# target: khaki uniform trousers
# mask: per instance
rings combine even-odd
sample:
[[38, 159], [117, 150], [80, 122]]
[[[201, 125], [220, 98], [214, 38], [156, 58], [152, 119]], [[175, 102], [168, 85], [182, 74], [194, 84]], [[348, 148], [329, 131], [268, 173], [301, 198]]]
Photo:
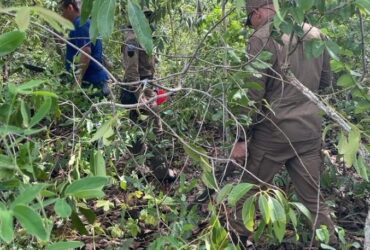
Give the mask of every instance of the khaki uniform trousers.
[[[333, 237], [334, 233], [334, 225], [330, 217], [328, 208], [323, 203], [322, 195], [319, 198], [319, 204], [317, 204], [320, 179], [320, 175], [323, 165], [321, 151], [321, 140], [317, 139], [308, 141], [292, 143], [293, 147], [288, 143], [264, 142], [252, 139], [248, 144], [249, 155], [246, 168], [258, 178], [267, 183], [271, 183], [275, 175], [285, 166], [294, 185], [296, 193], [299, 199], [308, 209], [312, 213], [313, 223], [317, 214], [318, 215], [317, 222], [312, 228], [318, 228], [323, 224], [327, 226]], [[242, 209], [244, 201], [256, 190], [248, 193], [237, 205], [231, 220], [230, 224], [237, 234], [244, 237], [249, 235], [244, 225], [242, 219]], [[242, 179], [243, 182], [253, 183], [259, 185], [263, 185], [249, 174], [244, 172]]]

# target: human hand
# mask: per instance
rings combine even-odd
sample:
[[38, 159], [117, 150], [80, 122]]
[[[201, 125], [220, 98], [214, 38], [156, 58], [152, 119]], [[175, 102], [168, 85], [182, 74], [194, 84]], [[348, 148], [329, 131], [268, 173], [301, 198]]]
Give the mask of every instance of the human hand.
[[241, 141], [243, 142], [237, 142], [234, 146], [232, 150], [231, 157], [233, 159], [238, 162], [244, 162], [247, 156], [248, 156], [247, 147], [247, 142], [245, 141]]

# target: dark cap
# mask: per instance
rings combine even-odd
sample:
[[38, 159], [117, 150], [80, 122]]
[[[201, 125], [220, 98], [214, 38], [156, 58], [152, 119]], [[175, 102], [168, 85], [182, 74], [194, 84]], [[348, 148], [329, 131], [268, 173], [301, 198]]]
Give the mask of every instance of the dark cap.
[[247, 13], [249, 13], [256, 9], [269, 4], [273, 4], [273, 0], [247, 0], [246, 3], [246, 7]]

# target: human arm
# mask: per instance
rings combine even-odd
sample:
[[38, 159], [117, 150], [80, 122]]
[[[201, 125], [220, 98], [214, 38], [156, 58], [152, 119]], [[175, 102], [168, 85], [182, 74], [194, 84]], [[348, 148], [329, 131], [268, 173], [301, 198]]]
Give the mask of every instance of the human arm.
[[323, 54], [323, 62], [321, 75], [320, 80], [320, 85], [319, 87], [323, 89], [331, 86], [332, 73], [330, 67], [330, 58], [329, 54], [327, 50], [325, 50]]
[[[90, 63], [90, 57], [86, 55], [83, 53], [81, 53], [80, 62], [80, 67], [79, 74], [77, 77], [78, 83], [81, 83], [83, 78]], [[85, 52], [86, 54], [91, 55], [91, 47], [89, 46], [85, 46], [87, 47], [83, 47], [81, 50]]]
[[140, 81], [139, 66], [139, 49], [138, 45], [135, 40], [131, 40], [126, 42], [122, 49], [123, 55], [123, 64], [125, 71], [125, 81], [130, 82]]

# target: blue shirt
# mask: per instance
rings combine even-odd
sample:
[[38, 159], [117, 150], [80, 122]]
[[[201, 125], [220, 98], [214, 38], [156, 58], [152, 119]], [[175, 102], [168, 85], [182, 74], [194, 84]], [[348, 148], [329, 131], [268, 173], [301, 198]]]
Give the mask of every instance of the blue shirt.
[[[69, 37], [68, 41], [80, 48], [87, 46], [90, 46], [91, 50], [91, 56], [99, 62], [102, 63], [103, 59], [103, 48], [101, 39], [97, 39], [95, 45], [91, 42], [89, 34], [90, 24], [90, 20], [87, 20], [84, 25], [80, 26], [80, 17], [76, 17], [73, 23], [75, 28], [75, 29], [69, 33]], [[99, 85], [103, 82], [109, 79], [107, 72], [101, 67], [97, 64], [91, 60], [90, 61], [89, 65], [82, 79], [94, 85]], [[66, 67], [67, 71], [71, 71], [71, 65], [73, 62], [73, 58], [78, 54], [78, 50], [75, 49], [69, 45], [67, 45], [66, 56]]]

